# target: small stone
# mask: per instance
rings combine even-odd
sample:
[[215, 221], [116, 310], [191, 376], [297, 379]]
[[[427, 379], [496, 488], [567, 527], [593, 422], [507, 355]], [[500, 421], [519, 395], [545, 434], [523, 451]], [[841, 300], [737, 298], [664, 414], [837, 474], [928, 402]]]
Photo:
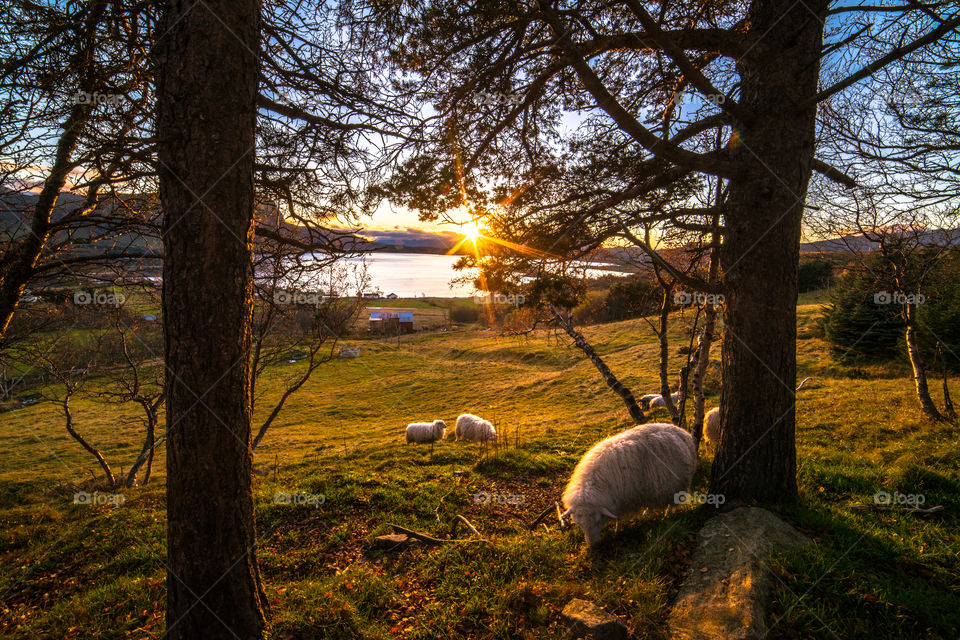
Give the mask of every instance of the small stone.
[[562, 613], [567, 622], [574, 637], [579, 638], [589, 638], [595, 640], [625, 640], [628, 634], [625, 625], [617, 618], [588, 601], [580, 599], [574, 599], [565, 606]]

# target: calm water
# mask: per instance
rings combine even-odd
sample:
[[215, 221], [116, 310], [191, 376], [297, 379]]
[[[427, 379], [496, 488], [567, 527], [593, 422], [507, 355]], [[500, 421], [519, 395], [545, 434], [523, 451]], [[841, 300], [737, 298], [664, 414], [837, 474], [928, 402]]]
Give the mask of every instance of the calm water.
[[[370, 284], [365, 290], [372, 291], [379, 289], [384, 296], [394, 292], [400, 297], [418, 297], [422, 295], [440, 297], [458, 296], [459, 297], [472, 296], [474, 293], [472, 285], [451, 285], [451, 281], [468, 273], [454, 271], [452, 267], [460, 256], [456, 256], [425, 254], [375, 253], [365, 257]], [[349, 262], [360, 262], [360, 259], [353, 259]]]
[[[472, 274], [474, 270], [459, 272], [454, 270], [453, 266], [461, 256], [445, 255], [405, 253], [373, 253], [361, 258], [349, 259], [345, 261], [350, 268], [366, 263], [369, 282], [364, 291], [379, 291], [385, 296], [393, 292], [402, 298], [426, 296], [431, 297], [470, 297], [475, 293], [471, 284], [452, 284], [453, 279]], [[588, 268], [585, 273], [589, 277], [595, 277], [607, 272]]]

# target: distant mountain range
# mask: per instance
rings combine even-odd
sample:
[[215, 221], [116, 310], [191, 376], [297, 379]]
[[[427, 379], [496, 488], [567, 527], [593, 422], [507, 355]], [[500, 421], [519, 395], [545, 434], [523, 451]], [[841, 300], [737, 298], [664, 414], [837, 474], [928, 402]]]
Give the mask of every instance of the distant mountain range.
[[[432, 254], [469, 254], [473, 248], [470, 242], [462, 243], [463, 235], [453, 231], [407, 228], [359, 230], [333, 229], [340, 241], [353, 242], [367, 249], [384, 252]], [[81, 245], [86, 241], [91, 242], [87, 250], [117, 249], [121, 247], [148, 255], [158, 255], [162, 248], [158, 238], [131, 234], [111, 234], [107, 225], [91, 224], [73, 235]], [[30, 217], [39, 195], [29, 191], [0, 191], [0, 234], [6, 237], [18, 237], [28, 232]], [[800, 248], [801, 253], [816, 253], [854, 250], [865, 251], [875, 250], [877, 244], [858, 234], [848, 236], [801, 243]], [[591, 257], [593, 262], [640, 266], [647, 263], [649, 258], [638, 247], [606, 247], [594, 251]], [[960, 229], [927, 231], [919, 237], [923, 243], [955, 246], [960, 245]], [[64, 192], [60, 196], [54, 218], [59, 219], [80, 207], [83, 201], [82, 195]], [[286, 223], [284, 234], [296, 238], [307, 239], [302, 227]], [[110, 237], [105, 243], [103, 237]]]
[[[871, 251], [876, 250], [878, 246], [876, 242], [870, 240], [858, 233], [837, 238], [801, 243], [800, 252], [810, 252], [859, 251]], [[960, 246], [960, 229], [935, 229], [918, 234], [917, 241], [920, 245], [941, 246]]]
[[[357, 230], [334, 228], [329, 236], [336, 237], [335, 241], [354, 245], [369, 250], [389, 252], [439, 254], [450, 252], [462, 239], [464, 235], [451, 231], [431, 231], [413, 228], [385, 230]], [[31, 217], [40, 194], [29, 191], [0, 191], [0, 234], [8, 238], [17, 238], [29, 232]], [[158, 254], [162, 249], [159, 237], [145, 237], [139, 234], [110, 234], [107, 225], [89, 224], [72, 234], [78, 246], [88, 242], [102, 250], [104, 246], [104, 237], [110, 236], [109, 244], [113, 249], [117, 246], [136, 246], [141, 251], [148, 254]], [[77, 210], [83, 203], [83, 196], [68, 192], [62, 192], [53, 216], [55, 221]], [[310, 240], [305, 228], [294, 224], [284, 223], [283, 235], [306, 242]], [[115, 206], [108, 201], [100, 206], [102, 219], [110, 217], [109, 209]], [[153, 221], [160, 225], [159, 213]], [[455, 253], [468, 253], [466, 248]], [[271, 215], [269, 211], [264, 211], [263, 216]]]

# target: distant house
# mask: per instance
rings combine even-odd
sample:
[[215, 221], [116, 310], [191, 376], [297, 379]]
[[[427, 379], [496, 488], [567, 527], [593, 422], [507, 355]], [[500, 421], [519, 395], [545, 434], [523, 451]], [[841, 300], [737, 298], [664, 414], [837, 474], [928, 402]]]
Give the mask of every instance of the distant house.
[[399, 296], [396, 294], [391, 292], [385, 297], [388, 299], [389, 299], [393, 300], [398, 299]]
[[377, 310], [379, 311], [371, 311], [369, 319], [369, 329], [371, 333], [382, 334], [410, 333], [414, 332], [414, 313], [410, 311]]
[[362, 294], [363, 299], [379, 299], [383, 296], [378, 292], [366, 292]]

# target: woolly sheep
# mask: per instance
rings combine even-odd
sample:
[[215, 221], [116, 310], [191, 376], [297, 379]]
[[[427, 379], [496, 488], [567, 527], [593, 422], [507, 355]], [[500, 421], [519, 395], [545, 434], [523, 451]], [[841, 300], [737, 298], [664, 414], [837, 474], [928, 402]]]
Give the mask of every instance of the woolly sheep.
[[446, 428], [446, 423], [442, 420], [436, 420], [432, 422], [422, 422], [409, 424], [406, 428], [406, 443], [431, 443], [443, 439]]
[[646, 409], [650, 407], [650, 402], [656, 399], [661, 398], [660, 394], [647, 394], [639, 399], [640, 404], [642, 408]]
[[[661, 395], [655, 395], [655, 397], [650, 401], [649, 406], [651, 408], [666, 408], [666, 403]], [[671, 398], [675, 406], [679, 403], [681, 395], [679, 391], [671, 394]]]
[[462, 414], [457, 419], [455, 428], [457, 440], [464, 440], [476, 442], [482, 442], [493, 441], [497, 439], [496, 431], [491, 423], [472, 414]]
[[675, 494], [688, 490], [696, 467], [696, 457], [691, 436], [684, 430], [671, 424], [651, 423], [632, 428], [604, 440], [593, 446], [578, 463], [565, 489], [563, 500], [566, 511], [582, 529], [588, 545], [594, 546], [599, 542], [602, 528], [607, 521], [619, 519], [647, 508], [666, 508], [675, 503]]
[[719, 408], [714, 408], [707, 413], [704, 420], [704, 436], [708, 442], [717, 443], [719, 442], [720, 430], [720, 413]]

